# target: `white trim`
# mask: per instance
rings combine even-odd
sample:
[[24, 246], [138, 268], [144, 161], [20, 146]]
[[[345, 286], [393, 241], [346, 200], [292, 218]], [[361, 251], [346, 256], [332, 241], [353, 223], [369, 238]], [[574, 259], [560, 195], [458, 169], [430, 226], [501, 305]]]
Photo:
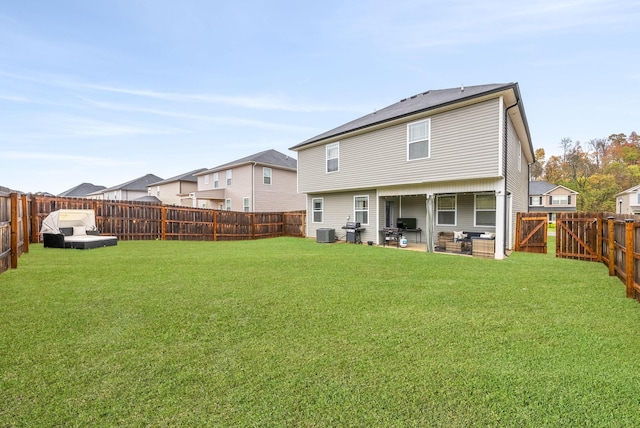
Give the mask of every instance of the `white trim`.
[[[369, 225], [370, 213], [370, 197], [367, 193], [367, 195], [354, 195], [353, 198], [353, 217], [355, 222], [358, 222], [356, 213], [359, 212], [364, 212], [366, 211], [367, 215], [367, 222], [361, 222], [361, 225]], [[358, 198], [366, 198], [366, 210], [361, 210], [356, 210], [356, 199]]]
[[[331, 173], [335, 173], [340, 171], [340, 146], [339, 141], [325, 145], [325, 173], [329, 174]], [[337, 164], [337, 169], [334, 171], [329, 171], [329, 166], [328, 164], [329, 160], [334, 160], [332, 159], [337, 159], [338, 165]], [[329, 158], [329, 150], [336, 148], [337, 150], [337, 156]]]
[[[494, 216], [497, 210], [497, 201], [495, 193], [475, 193], [474, 196], [474, 204], [473, 219], [474, 227], [480, 228], [484, 227], [496, 229], [497, 225], [497, 216], [494, 217], [494, 225], [477, 224], [477, 212], [494, 212]], [[478, 196], [493, 196], [494, 200], [494, 207], [492, 210], [486, 209], [479, 210], [477, 206], [477, 200]]]
[[[445, 194], [439, 194], [435, 195], [435, 205], [434, 209], [435, 223], [436, 226], [457, 226], [457, 194], [447, 193]], [[454, 197], [454, 206], [453, 210], [443, 210], [441, 211], [446, 212], [451, 212], [453, 211], [454, 215], [454, 224], [446, 223], [439, 223], [439, 199], [442, 197]]]
[[[424, 159], [429, 159], [431, 156], [431, 127], [430, 118], [427, 118], [412, 122], [406, 124], [406, 157], [407, 161], [414, 161]], [[426, 141], [427, 148], [427, 156], [422, 157], [410, 158], [410, 145], [420, 143]], [[410, 139], [410, 131], [411, 127], [419, 124], [426, 124], [427, 130], [426, 134], [427, 134], [426, 138], [413, 140]]]
[[[311, 197], [311, 223], [319, 224], [323, 224], [324, 222], [324, 198], [322, 197]], [[316, 211], [315, 209], [314, 202], [316, 200], [320, 200], [321, 202], [321, 210], [319, 211], [321, 214], [322, 219], [319, 222], [315, 221], [315, 215], [314, 215]]]

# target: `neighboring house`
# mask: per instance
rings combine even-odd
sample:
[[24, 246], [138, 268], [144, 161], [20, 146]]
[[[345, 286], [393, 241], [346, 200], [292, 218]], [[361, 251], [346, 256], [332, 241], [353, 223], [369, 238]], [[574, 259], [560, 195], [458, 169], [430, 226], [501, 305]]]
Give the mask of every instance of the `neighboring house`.
[[566, 187], [560, 185], [556, 185], [545, 181], [530, 181], [529, 186], [529, 212], [539, 212], [547, 214], [549, 222], [555, 222], [557, 213], [564, 212], [576, 212], [577, 198], [578, 192], [572, 190]]
[[627, 214], [640, 215], [640, 185], [636, 185], [619, 193], [615, 195], [616, 199], [616, 214]]
[[78, 185], [59, 194], [58, 196], [65, 197], [84, 197], [89, 194], [95, 192], [102, 190], [106, 188], [105, 186], [97, 185], [90, 183], [83, 183]]
[[275, 150], [267, 150], [219, 166], [199, 173], [195, 174], [198, 179], [198, 190], [192, 194], [198, 207], [233, 211], [256, 212], [277, 212], [305, 210], [305, 196], [297, 193], [296, 177], [297, 163], [296, 159]]
[[146, 175], [116, 186], [97, 191], [86, 195], [87, 198], [94, 199], [133, 201], [149, 196], [148, 195], [147, 185], [158, 182], [164, 179], [153, 174], [148, 174]]
[[463, 231], [495, 233], [495, 258], [505, 258], [505, 249], [513, 248], [516, 213], [527, 211], [528, 167], [534, 160], [532, 143], [518, 84], [506, 83], [428, 91], [408, 98], [307, 140], [291, 148], [298, 153], [298, 189], [307, 195], [307, 236], [314, 237], [319, 228], [334, 228], [338, 236], [347, 219], [362, 223], [361, 240], [382, 243], [384, 227], [396, 227], [398, 218], [415, 218], [428, 252], [432, 250], [439, 232]]
[[193, 197], [190, 195], [197, 190], [197, 178], [195, 174], [206, 170], [205, 168], [201, 168], [177, 176], [148, 185], [148, 196], [157, 198], [161, 202], [166, 205], [180, 205], [184, 206], [195, 207]]

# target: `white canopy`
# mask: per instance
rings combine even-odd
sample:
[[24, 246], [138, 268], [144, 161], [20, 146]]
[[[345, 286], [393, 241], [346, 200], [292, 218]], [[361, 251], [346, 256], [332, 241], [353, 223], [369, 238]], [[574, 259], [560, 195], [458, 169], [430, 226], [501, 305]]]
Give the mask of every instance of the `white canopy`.
[[62, 209], [50, 213], [43, 221], [40, 233], [60, 234], [60, 228], [79, 226], [84, 226], [88, 232], [89, 231], [96, 230], [95, 218], [95, 214], [93, 210], [72, 209]]

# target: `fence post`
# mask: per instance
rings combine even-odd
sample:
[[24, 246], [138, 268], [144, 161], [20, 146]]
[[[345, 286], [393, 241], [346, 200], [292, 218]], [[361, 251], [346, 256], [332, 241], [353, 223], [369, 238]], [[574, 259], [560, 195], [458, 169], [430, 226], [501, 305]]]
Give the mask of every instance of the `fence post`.
[[610, 216], [607, 220], [608, 220], [608, 229], [609, 251], [609, 276], [615, 276], [615, 244], [614, 217]]
[[521, 230], [521, 213], [519, 212], [517, 213], [516, 224], [516, 234], [515, 251], [518, 252], [520, 251], [520, 247], [521, 235], [520, 236]]
[[27, 199], [27, 195], [22, 195], [21, 201], [22, 203], [22, 216], [21, 221], [22, 219], [23, 239], [23, 246], [22, 253], [29, 253], [29, 233], [28, 235], [29, 227], [29, 222], [28, 224], [29, 218], [27, 208], [28, 208]]
[[596, 245], [597, 247], [597, 262], [602, 262], [602, 237], [603, 223], [601, 215], [602, 214], [598, 214], [597, 221]]
[[18, 266], [18, 237], [19, 233], [18, 220], [18, 193], [10, 193], [10, 205], [11, 203], [10, 212], [10, 249], [11, 253], [10, 258], [11, 268], [15, 270]]
[[37, 197], [38, 196], [32, 195], [30, 215], [31, 227], [31, 242], [35, 244], [39, 242], [39, 236], [40, 238], [39, 232], [40, 228], [39, 219], [39, 211]]
[[216, 210], [214, 210], [213, 217], [213, 241], [217, 241], [217, 221], [218, 211]]
[[166, 229], [167, 217], [166, 219], [167, 214], [166, 207], [163, 205], [161, 208], [161, 240], [166, 240]]
[[626, 297], [632, 298], [634, 293], [634, 285], [635, 275], [634, 271], [635, 259], [634, 255], [635, 251], [634, 232], [634, 219], [626, 219], [625, 229], [626, 265], [625, 269], [626, 273]]

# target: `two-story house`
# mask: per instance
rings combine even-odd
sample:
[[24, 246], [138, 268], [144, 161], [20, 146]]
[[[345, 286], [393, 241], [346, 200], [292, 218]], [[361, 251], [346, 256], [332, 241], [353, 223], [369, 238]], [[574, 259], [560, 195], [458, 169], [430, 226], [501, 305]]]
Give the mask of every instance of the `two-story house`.
[[531, 181], [529, 184], [529, 212], [539, 212], [547, 214], [549, 222], [555, 222], [557, 213], [564, 212], [576, 212], [577, 196], [579, 193], [564, 186], [554, 184], [544, 181]]
[[505, 258], [505, 250], [513, 247], [516, 213], [527, 211], [528, 185], [528, 167], [534, 160], [534, 152], [518, 83], [506, 83], [427, 91], [401, 100], [396, 103], [309, 139], [291, 148], [298, 153], [298, 189], [307, 195], [307, 236], [314, 237], [319, 228], [334, 228], [338, 233], [348, 219], [361, 223], [361, 240], [382, 243], [384, 228], [396, 225], [398, 218], [416, 219], [416, 228], [422, 230], [427, 252], [433, 249], [439, 231], [466, 231], [495, 234], [494, 255], [497, 259]]
[[621, 214], [640, 215], [640, 185], [636, 185], [619, 193], [615, 195], [616, 199], [616, 214]]
[[201, 168], [150, 184], [147, 187], [148, 197], [157, 197], [164, 205], [178, 205], [192, 207], [196, 207], [195, 200], [192, 195], [197, 189], [197, 178], [195, 174], [206, 170], [206, 168]]
[[115, 186], [93, 192], [86, 195], [85, 197], [91, 199], [113, 200], [132, 201], [139, 200], [143, 198], [148, 198], [148, 191], [147, 186], [151, 184], [162, 180], [162, 178], [152, 174], [147, 174], [143, 176]]
[[272, 149], [248, 156], [195, 174], [198, 180], [197, 191], [193, 192], [196, 206], [203, 208], [209, 208], [232, 211], [257, 212], [273, 212], [296, 211], [305, 209], [305, 196], [297, 192], [296, 182], [297, 172], [297, 163], [296, 159]]

